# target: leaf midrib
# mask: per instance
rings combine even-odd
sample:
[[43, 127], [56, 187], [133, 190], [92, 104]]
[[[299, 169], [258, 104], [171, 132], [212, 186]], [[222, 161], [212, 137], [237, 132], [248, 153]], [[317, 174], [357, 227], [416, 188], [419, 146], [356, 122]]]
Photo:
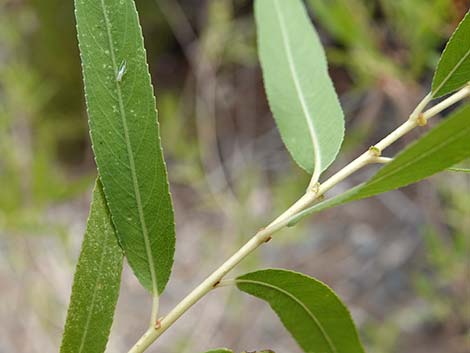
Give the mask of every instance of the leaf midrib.
[[[470, 125], [467, 127], [424, 152], [424, 153], [419, 154], [419, 158], [410, 160], [391, 171], [376, 178], [362, 183], [350, 189], [343, 194], [337, 196], [326, 200], [318, 204], [304, 210], [293, 216], [289, 222], [291, 226], [298, 222], [306, 215], [318, 212], [333, 207], [347, 203], [347, 202], [359, 200], [367, 197], [377, 195], [377, 192], [372, 193], [368, 190], [371, 186], [373, 187], [385, 178], [393, 177], [395, 175], [412, 164], [432, 154], [444, 145], [451, 143], [458, 139], [463, 135], [469, 132]], [[387, 189], [381, 192], [391, 191], [393, 189]], [[402, 185], [394, 188], [404, 187]]]
[[311, 115], [301, 88], [296, 67], [293, 59], [290, 41], [286, 30], [284, 17], [279, 8], [278, 0], [275, 0], [274, 3], [276, 12], [280, 25], [281, 33], [283, 41], [283, 44], [285, 48], [290, 71], [304, 115], [306, 116], [306, 120], [313, 146], [314, 154], [314, 167], [313, 171], [315, 178], [313, 176], [312, 179], [316, 179], [320, 176], [321, 170], [321, 153], [317, 135], [313, 123]]
[[448, 170], [456, 172], [470, 173], [470, 169], [466, 168], [454, 167], [450, 167], [452, 168], [448, 168]]
[[85, 326], [83, 330], [83, 334], [81, 339], [78, 353], [82, 353], [88, 333], [89, 326], [91, 321], [91, 318], [95, 304], [97, 292], [98, 285], [101, 279], [101, 275], [105, 257], [105, 246], [110, 233], [106, 232], [105, 231], [105, 235], [102, 241], [101, 250], [100, 263], [98, 267], [98, 275], [93, 288], [93, 292], [86, 321]]
[[419, 157], [411, 160], [401, 165], [395, 169], [390, 172], [383, 175], [379, 177], [366, 184], [369, 186], [374, 185], [386, 178], [392, 177], [406, 168], [410, 165], [427, 157], [432, 154], [437, 150], [453, 142], [458, 139], [463, 135], [467, 133], [470, 127], [465, 128], [467, 129], [462, 130], [458, 133], [454, 134], [449, 138], [429, 149], [425, 152], [419, 155]]
[[446, 83], [448, 82], [450, 78], [455, 72], [462, 64], [467, 58], [470, 54], [470, 47], [465, 54], [457, 63], [451, 71], [445, 77], [441, 83], [436, 89], [434, 92], [434, 94], [439, 94], [439, 92]]
[[305, 304], [302, 303], [302, 301], [292, 294], [285, 290], [279, 287], [278, 286], [255, 280], [240, 279], [236, 279], [235, 282], [238, 283], [243, 283], [254, 284], [267, 287], [278, 291], [294, 301], [300, 306], [304, 309], [304, 310], [311, 318], [322, 334], [325, 340], [333, 353], [338, 353], [336, 348], [331, 339], [323, 327], [321, 323]]
[[[119, 111], [123, 126], [126, 146], [133, 184], [134, 194], [136, 201], [139, 216], [139, 220], [141, 225], [149, 268], [149, 271], [151, 275], [153, 295], [158, 295], [157, 279], [154, 266], [154, 261], [151, 249], [150, 241], [144, 215], [143, 212], [142, 201], [139, 188], [132, 148], [130, 141], [126, 114], [120, 86], [118, 81], [115, 78], [115, 85], [119, 106]], [[100, 0], [102, 10], [104, 16], [109, 48], [114, 72], [114, 77], [117, 77], [118, 71], [119, 70], [116, 59], [110, 24], [104, 0]]]

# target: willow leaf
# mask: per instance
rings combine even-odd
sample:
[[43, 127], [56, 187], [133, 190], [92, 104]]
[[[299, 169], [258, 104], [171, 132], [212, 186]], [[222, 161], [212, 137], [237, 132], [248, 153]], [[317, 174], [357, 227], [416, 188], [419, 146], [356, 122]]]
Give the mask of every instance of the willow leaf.
[[96, 161], [106, 198], [118, 236], [130, 265], [143, 286], [153, 293], [162, 292], [170, 276], [174, 253], [175, 236], [173, 211], [159, 134], [156, 109], [137, 12], [133, 0], [75, 0], [77, 25], [92, 143]]
[[449, 40], [443, 52], [433, 79], [432, 88], [432, 93], [433, 97], [439, 97], [450, 93], [462, 87], [470, 81], [470, 12], [467, 13]]
[[119, 293], [123, 254], [118, 242], [106, 203], [101, 185], [98, 181], [93, 194], [93, 199], [81, 252], [76, 269], [70, 302], [60, 352], [64, 353], [84, 353], [88, 352], [101, 353], [105, 351]]
[[294, 225], [301, 219], [308, 215], [353, 201], [362, 199], [409, 185], [446, 169], [470, 157], [470, 106], [467, 105], [454, 113], [432, 130], [398, 154], [393, 160], [382, 168], [368, 181], [355, 187], [344, 193], [313, 206], [303, 211], [293, 218], [289, 224], [290, 226]]
[[301, 0], [255, 0], [255, 11], [258, 36], [258, 49], [268, 101], [284, 143], [297, 164], [309, 172], [318, 175], [332, 163], [338, 154], [344, 135], [344, 116], [328, 72], [326, 57], [322, 45]]
[[264, 300], [269, 303], [271, 307], [279, 317], [286, 328], [305, 352], [344, 353], [364, 353], [354, 324], [346, 307], [331, 289], [321, 282], [303, 274], [280, 269], [267, 269], [246, 274], [237, 278], [236, 283], [240, 290]]

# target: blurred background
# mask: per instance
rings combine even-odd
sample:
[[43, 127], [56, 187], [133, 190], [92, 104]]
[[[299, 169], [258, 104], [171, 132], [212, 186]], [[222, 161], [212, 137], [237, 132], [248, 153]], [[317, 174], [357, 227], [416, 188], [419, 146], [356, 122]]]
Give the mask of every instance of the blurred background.
[[[292, 162], [279, 137], [266, 102], [256, 52], [256, 42], [251, 0], [137, 0], [157, 99], [162, 136], [176, 211], [177, 249], [173, 275], [162, 300], [162, 313], [166, 312], [258, 229], [278, 215], [301, 195], [310, 178]], [[0, 0], [0, 353], [58, 352], [76, 262], [87, 218], [91, 189], [96, 174], [88, 134], [72, 0]], [[324, 212], [280, 233], [274, 240], [243, 262], [235, 273], [271, 266], [301, 271], [328, 283], [349, 305], [368, 353], [466, 353], [470, 352], [470, 175], [446, 172], [417, 185]], [[306, 4], [327, 51], [331, 75], [347, 118], [347, 133], [340, 157], [325, 175], [331, 174], [400, 124], [429, 89], [434, 69], [444, 44], [470, 5], [469, 0], [306, 0]], [[270, 348], [279, 353], [300, 353], [299, 349], [267, 305], [229, 288], [221, 288], [210, 294], [180, 320], [149, 352], [195, 353], [219, 346], [231, 347], [236, 351]], [[146, 328], [150, 305], [149, 297], [126, 267], [108, 352], [125, 353]], [[354, 175], [331, 192], [332, 196], [369, 177], [375, 170], [375, 166]], [[418, 130], [402, 139], [385, 152], [389, 157], [423, 132]]]

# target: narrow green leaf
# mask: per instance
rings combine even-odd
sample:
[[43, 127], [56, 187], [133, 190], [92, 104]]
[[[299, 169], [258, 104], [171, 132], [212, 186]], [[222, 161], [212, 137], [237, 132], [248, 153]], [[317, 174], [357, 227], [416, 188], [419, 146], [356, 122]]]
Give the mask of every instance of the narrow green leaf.
[[443, 52], [433, 79], [432, 88], [432, 94], [434, 98], [448, 94], [462, 87], [470, 81], [470, 12], [467, 13], [449, 40]]
[[92, 142], [98, 168], [107, 201], [117, 233], [131, 267], [143, 286], [153, 293], [162, 292], [169, 278], [173, 261], [175, 238], [173, 210], [159, 135], [156, 109], [137, 12], [133, 0], [75, 0], [77, 25]]
[[268, 101], [285, 145], [298, 165], [310, 172], [318, 175], [332, 163], [338, 154], [344, 135], [344, 116], [328, 72], [326, 57], [322, 45], [301, 0], [255, 0], [255, 12], [258, 35], [258, 49]]
[[354, 324], [346, 307], [331, 289], [321, 282], [303, 274], [280, 269], [267, 269], [246, 274], [237, 278], [237, 285], [240, 290], [267, 301], [279, 317], [286, 328], [305, 352], [344, 353], [356, 353], [363, 352]]
[[470, 106], [467, 105], [454, 113], [436, 127], [400, 153], [389, 163], [379, 170], [369, 181], [359, 185], [340, 195], [313, 206], [303, 211], [293, 218], [289, 224], [291, 226], [296, 224], [299, 220], [308, 215], [317, 212], [353, 201], [358, 200], [403, 187], [416, 182], [448, 168], [462, 161], [470, 156]]
[[101, 184], [98, 180], [93, 193], [93, 199], [84, 239], [75, 274], [70, 302], [60, 352], [65, 353], [85, 353], [89, 352], [100, 353], [105, 351], [119, 293], [123, 255], [122, 250], [119, 245], [105, 200]]

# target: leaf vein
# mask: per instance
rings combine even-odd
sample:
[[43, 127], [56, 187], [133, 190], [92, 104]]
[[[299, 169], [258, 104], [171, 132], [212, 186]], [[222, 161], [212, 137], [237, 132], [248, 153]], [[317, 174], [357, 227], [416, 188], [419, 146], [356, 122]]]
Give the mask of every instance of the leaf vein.
[[454, 67], [445, 77], [442, 81], [441, 83], [436, 89], [434, 93], [437, 94], [442, 88], [450, 79], [455, 72], [463, 63], [469, 56], [470, 54], [470, 47], [465, 54], [457, 63]]
[[318, 319], [304, 303], [291, 293], [275, 285], [270, 284], [263, 282], [254, 280], [240, 279], [236, 279], [236, 283], [243, 283], [254, 284], [267, 287], [278, 291], [286, 296], [290, 299], [297, 303], [311, 318], [315, 324], [319, 329], [330, 348], [333, 353], [338, 353], [336, 348], [331, 339], [323, 327], [322, 323]]
[[98, 270], [98, 275], [95, 282], [92, 296], [87, 315], [85, 326], [83, 330], [83, 334], [81, 338], [78, 353], [82, 353], [87, 337], [92, 315], [96, 300], [97, 290], [101, 277], [102, 270], [105, 258], [105, 245], [109, 235], [108, 232], [105, 232], [105, 235], [102, 241], [101, 247], [102, 249], [100, 258], [100, 262]]
[[308, 108], [301, 86], [296, 67], [294, 61], [290, 41], [286, 29], [285, 20], [283, 15], [279, 8], [278, 0], [274, 0], [274, 4], [280, 25], [283, 42], [286, 52], [289, 68], [302, 109], [306, 117], [307, 124], [312, 142], [314, 153], [314, 168], [312, 180], [318, 180], [321, 173], [321, 153], [318, 138], [313, 123], [312, 116]]
[[[132, 148], [129, 135], [129, 129], [127, 123], [127, 119], [121, 89], [119, 83], [115, 81], [116, 90], [118, 97], [120, 116], [121, 116], [126, 144], [128, 157], [130, 166], [135, 198], [141, 226], [142, 234], [144, 241], [149, 270], [151, 276], [153, 295], [158, 295], [158, 288], [153, 256], [150, 246], [150, 241], [142, 206], [142, 202], [138, 182]], [[106, 9], [105, 0], [100, 0], [101, 6], [105, 21], [106, 31], [108, 39], [111, 57], [114, 70], [116, 76], [119, 70], [116, 57], [111, 30], [111, 26]], [[127, 16], [126, 18], [126, 27], [127, 25]]]

